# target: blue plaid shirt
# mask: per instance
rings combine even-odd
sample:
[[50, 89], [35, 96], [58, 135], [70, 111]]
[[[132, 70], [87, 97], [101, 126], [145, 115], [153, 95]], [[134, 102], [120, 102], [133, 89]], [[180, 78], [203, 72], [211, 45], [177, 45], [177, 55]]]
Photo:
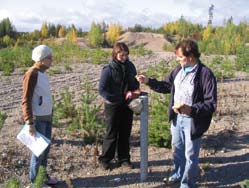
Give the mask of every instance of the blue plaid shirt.
[[174, 100], [174, 105], [177, 104], [185, 104], [191, 106], [192, 106], [193, 101], [192, 98], [194, 87], [194, 80], [197, 70], [197, 64], [188, 71], [185, 71], [184, 68], [181, 69], [176, 76], [174, 82], [175, 89]]

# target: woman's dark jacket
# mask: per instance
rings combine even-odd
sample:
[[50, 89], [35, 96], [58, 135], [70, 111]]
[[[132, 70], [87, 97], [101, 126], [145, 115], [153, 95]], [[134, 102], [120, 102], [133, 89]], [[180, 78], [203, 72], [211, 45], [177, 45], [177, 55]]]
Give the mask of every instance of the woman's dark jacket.
[[133, 91], [138, 89], [139, 87], [139, 83], [136, 79], [135, 77], [137, 73], [134, 64], [128, 60], [124, 63], [114, 60], [112, 60], [109, 64], [104, 66], [102, 70], [100, 79], [99, 84], [99, 94], [104, 98], [106, 102], [118, 104], [121, 104], [125, 102], [125, 95], [127, 91]]
[[[216, 109], [217, 103], [217, 84], [216, 79], [211, 70], [204, 65], [199, 61], [196, 74], [194, 81], [193, 102], [191, 109], [192, 109], [191, 114], [192, 119], [193, 117], [194, 123], [191, 128], [191, 140], [201, 137], [205, 131], [209, 128], [211, 121], [212, 115]], [[179, 65], [171, 72], [169, 76], [162, 81], [158, 81], [155, 79], [149, 79], [148, 85], [155, 91], [162, 93], [171, 93], [168, 111], [169, 121], [173, 120], [176, 116], [176, 113], [172, 110], [172, 106], [174, 103], [174, 92], [175, 94], [174, 80], [177, 74], [181, 70], [181, 66]]]

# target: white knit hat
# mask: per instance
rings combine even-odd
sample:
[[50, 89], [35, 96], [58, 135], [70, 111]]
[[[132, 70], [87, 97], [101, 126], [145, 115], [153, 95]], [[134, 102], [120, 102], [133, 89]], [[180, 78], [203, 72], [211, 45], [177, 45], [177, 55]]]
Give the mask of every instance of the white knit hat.
[[36, 47], [35, 47], [32, 52], [32, 60], [36, 61], [36, 62], [41, 60], [45, 58], [51, 54], [52, 54], [52, 52], [51, 48], [47, 47], [49, 46], [44, 45], [40, 45]]

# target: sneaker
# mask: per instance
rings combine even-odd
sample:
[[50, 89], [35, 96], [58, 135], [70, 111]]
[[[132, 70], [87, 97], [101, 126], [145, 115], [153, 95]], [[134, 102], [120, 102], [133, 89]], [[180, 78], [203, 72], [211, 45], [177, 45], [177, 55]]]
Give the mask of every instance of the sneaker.
[[121, 162], [119, 165], [120, 167], [132, 169], [134, 168], [131, 162], [127, 161], [123, 161], [125, 162]]
[[177, 183], [181, 181], [180, 180], [172, 177], [167, 178], [166, 176], [163, 180], [164, 183], [168, 185], [172, 185]]
[[100, 166], [105, 170], [106, 170], [110, 169], [110, 165], [109, 162], [99, 161]]
[[58, 181], [54, 178], [49, 178], [47, 182], [45, 183], [48, 185], [54, 185], [58, 183]]

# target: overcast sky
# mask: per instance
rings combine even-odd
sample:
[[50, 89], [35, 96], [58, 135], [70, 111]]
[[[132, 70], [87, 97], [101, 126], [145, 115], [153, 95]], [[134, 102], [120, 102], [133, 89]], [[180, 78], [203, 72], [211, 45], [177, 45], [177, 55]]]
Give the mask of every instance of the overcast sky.
[[235, 24], [239, 23], [241, 21], [245, 21], [249, 23], [249, 0], [0, 0], [0, 21], [7, 16], [18, 31], [32, 31], [36, 29], [40, 29], [43, 22], [66, 25], [67, 26], [73, 24], [78, 28], [81, 27], [85, 31], [89, 29], [92, 22], [120, 23], [125, 28], [139, 24], [150, 27], [157, 28], [168, 22], [178, 20], [183, 15], [185, 19], [194, 23], [198, 23], [206, 25], [208, 20], [208, 10], [211, 4], [214, 4], [213, 17], [213, 25], [221, 25], [225, 19], [232, 17]]

